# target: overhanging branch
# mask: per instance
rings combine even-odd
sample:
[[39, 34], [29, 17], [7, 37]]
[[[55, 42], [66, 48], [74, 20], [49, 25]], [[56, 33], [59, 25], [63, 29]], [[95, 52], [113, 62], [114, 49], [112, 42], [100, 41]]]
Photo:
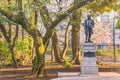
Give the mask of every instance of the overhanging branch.
[[50, 28], [55, 28], [60, 22], [66, 18], [72, 13], [81, 7], [94, 1], [95, 0], [82, 0], [84, 1], [80, 2], [67, 10], [64, 14], [59, 15], [55, 21], [53, 23]]
[[0, 24], [0, 28], [2, 33], [3, 33], [4, 37], [9, 44], [11, 41], [7, 34], [7, 32], [4, 26], [2, 25], [4, 24]]
[[77, 2], [79, 3], [75, 5], [68, 9], [65, 13], [58, 16], [56, 20], [52, 23], [49, 29], [49, 31], [48, 29], [44, 37], [44, 43], [50, 42], [49, 41], [49, 40], [51, 37], [53, 33], [54, 29], [60, 22], [66, 18], [72, 13], [76, 10], [83, 6], [92, 2], [96, 0], [84, 0], [79, 2]]
[[[4, 16], [8, 18], [9, 20], [14, 22], [15, 23], [20, 24], [26, 31], [28, 33], [33, 36], [35, 35], [35, 33], [34, 29], [31, 29], [30, 26], [32, 26], [29, 21], [29, 20], [24, 17], [25, 16], [14, 15], [9, 11], [4, 10], [0, 9], [0, 13]], [[38, 35], [41, 36], [38, 30], [37, 31]]]
[[48, 29], [52, 23], [52, 19], [50, 17], [47, 7], [44, 5], [43, 7], [39, 9], [41, 17], [42, 20], [46, 28]]
[[6, 10], [4, 10], [0, 8], [0, 13], [4, 16], [5, 16], [10, 20], [14, 22], [19, 24], [19, 19], [18, 16], [20, 15], [14, 15], [10, 12]]

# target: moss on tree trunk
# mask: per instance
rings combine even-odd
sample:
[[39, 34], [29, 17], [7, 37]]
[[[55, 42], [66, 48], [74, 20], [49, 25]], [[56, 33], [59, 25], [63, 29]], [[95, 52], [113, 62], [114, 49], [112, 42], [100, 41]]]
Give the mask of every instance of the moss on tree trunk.
[[45, 46], [43, 43], [43, 39], [39, 37], [40, 38], [36, 38], [34, 39], [35, 51], [36, 55], [33, 60], [33, 63], [32, 74], [35, 74], [39, 77], [43, 77], [44, 75], [44, 71], [45, 67], [44, 69], [45, 65], [45, 51], [46, 53], [45, 49], [46, 51]]

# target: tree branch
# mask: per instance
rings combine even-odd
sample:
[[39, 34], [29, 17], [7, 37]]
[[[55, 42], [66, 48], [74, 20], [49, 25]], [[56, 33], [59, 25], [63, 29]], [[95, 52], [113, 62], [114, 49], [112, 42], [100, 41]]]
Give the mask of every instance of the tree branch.
[[58, 16], [58, 17], [53, 23], [50, 28], [51, 28], [51, 29], [56, 27], [59, 23], [60, 22], [66, 18], [72, 13], [81, 7], [94, 1], [95, 0], [83, 0], [83, 1], [78, 3], [72, 7], [68, 9], [65, 13]]
[[44, 43], [50, 42], [49, 41], [49, 40], [51, 37], [53, 33], [54, 29], [60, 22], [66, 18], [72, 13], [81, 7], [94, 1], [96, 0], [84, 0], [77, 3], [77, 4], [68, 9], [65, 13], [58, 16], [56, 20], [52, 23], [49, 29], [48, 31], [47, 29], [47, 31], [43, 39], [44, 39]]
[[19, 25], [17, 24], [16, 28], [15, 35], [13, 39], [12, 46], [12, 50], [14, 48], [16, 40], [17, 40], [19, 31]]
[[[8, 18], [10, 20], [16, 23], [21, 25], [26, 31], [28, 33], [33, 36], [35, 36], [35, 29], [31, 29], [30, 25], [31, 26], [35, 26], [36, 25], [32, 25], [31, 22], [28, 22], [30, 21], [23, 16], [17, 15], [13, 15], [8, 9], [8, 11], [0, 9], [0, 13], [4, 16]], [[41, 36], [38, 30], [37, 31], [38, 35]]]
[[[34, 31], [30, 28], [31, 24], [29, 23], [28, 19], [25, 18], [24, 16], [14, 15], [8, 10], [7, 12], [6, 10], [2, 10], [2, 9], [0, 9], [0, 12], [3, 16], [6, 16], [10, 20], [18, 24], [20, 24], [27, 31], [27, 33], [29, 33], [30, 35], [35, 35]], [[37, 32], [38, 32], [38, 31]], [[32, 34], [31, 34], [32, 33]]]
[[41, 17], [45, 27], [48, 28], [49, 28], [52, 23], [52, 19], [50, 17], [47, 7], [44, 5], [43, 7], [39, 9]]
[[34, 1], [33, 5], [35, 6], [33, 7], [39, 7], [39, 13], [40, 11], [41, 18], [45, 27], [47, 28], [51, 26], [48, 26], [52, 24], [52, 19], [50, 17], [49, 12], [46, 6], [47, 5], [39, 6], [44, 3], [40, 2], [42, 1], [36, 0], [32, 0]]
[[16, 23], [19, 23], [19, 19], [20, 21], [19, 17], [18, 19], [19, 15], [14, 15], [8, 10], [4, 10], [0, 8], [0, 13], [4, 16], [5, 16], [10, 20]]
[[7, 36], [7, 32], [4, 26], [2, 25], [4, 24], [0, 24], [0, 26], [1, 32], [2, 32], [4, 37], [9, 44], [11, 41], [8, 35]]

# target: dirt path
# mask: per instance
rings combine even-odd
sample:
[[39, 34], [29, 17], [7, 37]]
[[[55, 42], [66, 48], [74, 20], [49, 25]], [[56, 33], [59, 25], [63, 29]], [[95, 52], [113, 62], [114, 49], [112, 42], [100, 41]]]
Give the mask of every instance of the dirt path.
[[[25, 80], [24, 76], [28, 75], [30, 73], [31, 67], [29, 66], [23, 66], [25, 67], [16, 68], [12, 68], [4, 67], [1, 69], [0, 70], [0, 80]], [[27, 78], [26, 80], [28, 80]], [[31, 78], [31, 80], [32, 80], [32, 79]]]
[[45, 77], [46, 78], [40, 78], [32, 77], [28, 77], [30, 73], [31, 69], [31, 65], [28, 66], [28, 65], [24, 66], [23, 66], [19, 68], [15, 68], [5, 67], [5, 66], [0, 69], [0, 80], [51, 80], [49, 79], [57, 77], [57, 72], [61, 72], [64, 71], [62, 72], [66, 71], [64, 72], [73, 71], [79, 71], [79, 67], [74, 67], [71, 69], [66, 69], [62, 66], [60, 65], [52, 65], [54, 66], [50, 65], [46, 66]]

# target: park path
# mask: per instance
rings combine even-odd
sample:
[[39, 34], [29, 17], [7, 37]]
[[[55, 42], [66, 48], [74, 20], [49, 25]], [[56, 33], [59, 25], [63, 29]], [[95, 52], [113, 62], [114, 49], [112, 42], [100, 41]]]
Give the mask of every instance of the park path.
[[[120, 74], [119, 74], [115, 72], [99, 72], [99, 76], [91, 76], [83, 77], [79, 76], [80, 72], [73, 72], [67, 73], [69, 72], [64, 73], [66, 72], [62, 73], [64, 72], [59, 72], [58, 74], [58, 78], [52, 79], [50, 80], [120, 80]], [[67, 76], [67, 74], [68, 74], [68, 75]]]

